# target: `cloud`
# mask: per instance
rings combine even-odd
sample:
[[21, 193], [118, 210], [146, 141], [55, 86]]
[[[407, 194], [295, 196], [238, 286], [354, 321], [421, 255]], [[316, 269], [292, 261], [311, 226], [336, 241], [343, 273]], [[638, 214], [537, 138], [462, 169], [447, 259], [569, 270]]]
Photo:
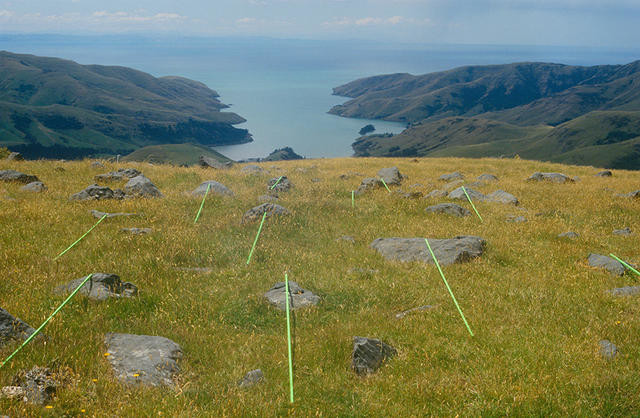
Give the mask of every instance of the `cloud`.
[[323, 22], [323, 26], [355, 26], [360, 27], [381, 25], [385, 25], [412, 24], [416, 25], [431, 24], [431, 20], [427, 18], [423, 19], [408, 18], [401, 16], [394, 16], [386, 18], [374, 17], [369, 16], [355, 19], [351, 19], [347, 17], [335, 17], [328, 21]]
[[0, 18], [9, 18], [13, 16], [14, 14], [14, 13], [8, 10], [0, 10]]
[[158, 13], [151, 15], [144, 15], [136, 13], [132, 13], [121, 11], [114, 12], [100, 11], [96, 11], [91, 14], [91, 18], [95, 21], [118, 22], [157, 22], [180, 21], [187, 19], [187, 17], [176, 13]]
[[236, 22], [238, 24], [252, 24], [257, 22], [257, 20], [256, 18], [248, 17], [242, 17], [244, 18], [237, 19]]

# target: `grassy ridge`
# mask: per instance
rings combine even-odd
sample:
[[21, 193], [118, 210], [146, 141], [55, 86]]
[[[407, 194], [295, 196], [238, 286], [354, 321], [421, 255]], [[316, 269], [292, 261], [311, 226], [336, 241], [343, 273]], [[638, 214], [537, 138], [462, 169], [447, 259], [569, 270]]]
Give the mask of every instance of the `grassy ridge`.
[[[613, 178], [595, 178], [593, 168], [514, 160], [445, 158], [441, 159], [358, 159], [304, 160], [261, 164], [271, 172], [260, 176], [245, 176], [239, 166], [223, 171], [127, 163], [142, 170], [165, 194], [165, 199], [82, 203], [68, 201], [68, 196], [92, 183], [95, 173], [88, 161], [3, 163], [3, 167], [38, 175], [50, 188], [42, 195], [20, 193], [18, 185], [0, 183], [0, 244], [0, 299], [4, 309], [37, 327], [63, 298], [52, 294], [53, 287], [92, 272], [113, 272], [141, 288], [138, 298], [94, 303], [78, 297], [47, 326], [48, 343], [33, 342], [1, 373], [0, 385], [8, 385], [16, 370], [55, 363], [70, 367], [77, 374], [71, 386], [61, 390], [50, 411], [0, 399], [0, 412], [11, 415], [79, 414], [82, 409], [95, 416], [186, 415], [198, 416], [253, 415], [409, 416], [422, 415], [634, 415], [640, 408], [637, 394], [640, 387], [640, 309], [637, 298], [612, 298], [606, 290], [639, 282], [634, 276], [614, 277], [603, 271], [586, 267], [588, 252], [613, 253], [631, 262], [640, 263], [636, 238], [611, 235], [611, 230], [628, 226], [638, 233], [637, 202], [612, 196], [639, 188], [640, 172], [615, 171]], [[403, 189], [416, 182], [424, 193], [441, 186], [436, 177], [459, 169], [470, 179], [488, 171], [500, 177], [500, 183], [478, 188], [485, 193], [500, 188], [516, 195], [525, 209], [482, 202], [476, 204], [486, 222], [425, 214], [424, 208], [441, 200], [404, 200], [381, 189], [356, 199], [356, 210], [351, 210], [350, 194], [362, 178], [393, 164], [409, 177]], [[103, 354], [105, 332], [123, 332], [165, 336], [182, 345], [185, 354], [177, 392], [126, 388], [117, 383]], [[449, 237], [463, 234], [481, 235], [489, 242], [485, 256], [472, 262], [443, 269], [477, 337], [470, 339], [434, 266], [386, 262], [367, 245], [377, 237]], [[289, 270], [289, 278], [324, 297], [319, 306], [295, 314], [295, 367], [296, 405], [289, 407], [284, 313], [271, 308], [261, 296]], [[256, 205], [268, 179], [285, 173], [296, 186], [280, 203], [293, 211], [292, 217], [267, 220], [250, 266], [244, 264], [258, 225], [239, 223], [244, 211]], [[361, 380], [348, 369], [353, 335], [380, 337], [400, 352], [375, 375]], [[208, 178], [222, 182], [236, 193], [235, 198], [209, 197], [197, 226], [192, 223], [201, 199], [184, 195]], [[96, 221], [89, 210], [140, 213], [138, 218], [108, 219], [57, 263], [50, 260]], [[524, 179], [534, 171], [561, 171], [583, 180], [567, 185], [526, 183]], [[266, 383], [246, 392], [233, 385], [249, 370], [259, 367], [266, 373]], [[598, 356], [598, 341], [607, 338], [619, 346], [620, 355], [607, 363]], [[396, 321], [394, 313], [427, 303], [437, 308]], [[154, 234], [136, 237], [119, 233], [119, 227], [150, 226]], [[201, 274], [176, 270], [175, 267], [214, 267], [213, 273]], [[507, 214], [525, 215], [530, 221], [523, 224], [505, 223]], [[577, 241], [558, 240], [557, 234], [569, 230], [581, 233]], [[335, 241], [342, 235], [354, 235], [356, 244]], [[351, 268], [374, 269], [376, 273], [355, 273]], [[340, 180], [341, 173], [363, 174]], [[0, 351], [5, 357], [14, 346]]]

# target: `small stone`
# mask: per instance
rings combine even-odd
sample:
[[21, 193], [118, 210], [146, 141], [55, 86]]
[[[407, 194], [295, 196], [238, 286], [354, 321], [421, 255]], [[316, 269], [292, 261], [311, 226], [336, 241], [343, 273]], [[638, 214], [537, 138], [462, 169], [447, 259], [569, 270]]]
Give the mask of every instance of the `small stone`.
[[599, 343], [601, 356], [607, 360], [611, 360], [617, 355], [618, 351], [617, 346], [609, 341], [610, 340], [601, 340]]
[[423, 197], [422, 193], [418, 191], [413, 191], [405, 192], [398, 190], [395, 193], [404, 199], [418, 199]]
[[442, 213], [459, 217], [470, 216], [472, 212], [456, 204], [450, 203], [444, 203], [436, 205], [425, 208], [427, 212], [438, 213]]
[[[318, 304], [321, 298], [310, 291], [302, 288], [294, 281], [289, 281], [289, 292], [290, 294], [289, 305], [292, 310], [314, 306]], [[279, 282], [274, 285], [264, 296], [269, 302], [281, 310], [286, 310], [285, 290], [285, 282]]]
[[238, 382], [238, 386], [242, 388], [248, 388], [260, 383], [264, 382], [264, 374], [260, 369], [256, 369], [248, 372], [243, 379]]
[[380, 169], [377, 173], [377, 176], [383, 180], [388, 185], [400, 185], [403, 180], [404, 176], [401, 175], [397, 167], [393, 167], [385, 168]]
[[244, 214], [242, 219], [242, 223], [245, 223], [257, 220], [262, 218], [263, 214], [266, 213], [266, 217], [269, 217], [277, 215], [289, 215], [290, 211], [282, 206], [272, 203], [264, 203], [260, 205], [251, 209]]
[[177, 361], [183, 357], [182, 348], [177, 344], [168, 338], [157, 336], [110, 333], [105, 335], [106, 357], [111, 364], [117, 379], [124, 383], [134, 385], [139, 384], [151, 386], [174, 386], [174, 378], [180, 371]]
[[24, 161], [24, 158], [22, 154], [18, 152], [11, 152], [6, 158], [6, 160], [13, 161]]
[[640, 190], [635, 190], [637, 191], [629, 192], [631, 193], [621, 194], [620, 194], [616, 196], [623, 197], [627, 197], [635, 199], [640, 199]]
[[527, 220], [524, 216], [508, 215], [507, 216], [506, 220], [507, 222], [516, 223], [522, 223], [527, 222]]
[[[450, 199], [468, 201], [467, 194], [468, 194], [472, 201], [476, 202], [477, 201], [484, 201], [486, 198], [486, 196], [480, 192], [479, 192], [474, 189], [465, 187], [463, 191], [463, 187], [459, 187], [449, 193], [447, 197]], [[467, 193], [465, 195], [465, 189]]]
[[401, 319], [410, 314], [411, 314], [419, 312], [423, 312], [430, 309], [432, 309], [435, 307], [432, 305], [423, 305], [425, 306], [421, 306], [409, 309], [402, 312], [397, 313], [395, 316], [396, 319]]
[[[87, 297], [93, 300], [103, 301], [109, 298], [131, 297], [137, 295], [138, 291], [137, 287], [131, 283], [127, 282], [122, 282], [119, 276], [114, 274], [97, 273], [93, 273], [91, 277], [80, 289], [77, 293]], [[86, 277], [73, 280], [63, 285], [57, 287], [55, 291], [60, 294], [68, 294], [75, 290], [86, 278]]]
[[124, 192], [119, 189], [113, 190], [108, 187], [104, 186], [100, 186], [95, 184], [89, 186], [83, 190], [77, 193], [70, 196], [70, 200], [89, 200], [96, 199], [94, 200], [111, 199], [120, 199], [124, 198]]
[[631, 228], [627, 227], [626, 228], [618, 230], [613, 230], [613, 234], [616, 235], [627, 236], [632, 234]]
[[132, 213], [109, 213], [103, 212], [96, 210], [90, 210], [90, 213], [96, 218], [100, 219], [102, 218], [106, 215], [107, 218], [119, 217], [124, 216], [135, 216], [138, 214]]
[[19, 172], [15, 170], [0, 170], [0, 181], [11, 182], [17, 182], [27, 184], [38, 181], [40, 180], [34, 175], [29, 175]]
[[492, 182], [500, 180], [498, 178], [498, 177], [492, 174], [486, 174], [486, 173], [477, 177], [477, 180], [482, 181]]
[[619, 276], [623, 275], [625, 271], [625, 267], [621, 263], [614, 259], [606, 256], [591, 253], [588, 257], [588, 262], [591, 267], [597, 267], [605, 269], [611, 273]]
[[265, 171], [262, 167], [255, 165], [247, 165], [243, 167], [242, 167], [240, 171], [245, 174], [254, 175], [256, 175], [264, 173]]
[[507, 204], [511, 204], [517, 206], [519, 203], [518, 199], [513, 195], [502, 190], [497, 190], [486, 196], [486, 200], [491, 202], [495, 202]]
[[212, 180], [207, 180], [200, 184], [196, 189], [192, 191], [192, 196], [204, 196], [207, 192], [207, 188], [209, 188], [209, 193], [213, 193], [222, 196], [233, 196], [234, 194], [232, 191], [222, 184], [216, 181]]
[[22, 388], [24, 393], [23, 401], [37, 405], [42, 405], [51, 401], [61, 383], [56, 378], [56, 377], [49, 368], [37, 366], [28, 371], [19, 373], [13, 378], [14, 385]]
[[23, 191], [38, 193], [45, 191], [47, 189], [46, 185], [42, 182], [38, 181], [36, 181], [26, 184], [27, 185], [21, 187], [20, 190]]
[[559, 238], [565, 238], [574, 239], [579, 238], [579, 234], [575, 232], [571, 231], [567, 231], [558, 235]]
[[126, 184], [124, 188], [126, 194], [131, 196], [144, 197], [164, 197], [160, 191], [148, 178], [143, 175], [138, 175], [138, 176], [131, 178]]
[[441, 175], [439, 178], [440, 181], [446, 182], [450, 182], [454, 180], [463, 180], [464, 176], [460, 173], [456, 171], [456, 172]]
[[595, 176], [600, 177], [612, 177], [612, 172], [609, 170], [606, 170], [598, 172]]
[[141, 172], [139, 170], [132, 168], [126, 168], [122, 169], [115, 171], [104, 174], [94, 176], [95, 181], [121, 181], [125, 179], [130, 179], [141, 175]]
[[446, 197], [448, 194], [449, 193], [445, 190], [438, 190], [436, 189], [425, 195], [425, 198], [437, 198]]
[[200, 156], [198, 163], [201, 167], [205, 168], [222, 169], [228, 169], [233, 166], [233, 162], [229, 161], [221, 162], [213, 158], [205, 156]]
[[397, 350], [378, 339], [374, 339], [355, 336], [353, 339], [353, 346], [351, 367], [358, 375], [362, 376], [374, 373], [381, 367], [384, 361], [397, 355]]
[[556, 183], [574, 182], [574, 180], [568, 176], [564, 174], [560, 173], [550, 173], [534, 172], [526, 181], [548, 181]]
[[98, 161], [93, 161], [90, 165], [91, 168], [105, 168], [104, 164], [102, 162]]
[[283, 192], [289, 190], [294, 186], [286, 176], [280, 176], [282, 177], [273, 178], [268, 181], [267, 189], [271, 193]]
[[627, 287], [615, 288], [609, 291], [612, 295], [617, 296], [630, 296], [638, 294], [640, 294], [640, 286], [625, 286]]
[[120, 231], [126, 233], [128, 233], [134, 235], [140, 235], [149, 234], [153, 231], [152, 230], [151, 228], [142, 228], [133, 227], [129, 228], [121, 228]]
[[336, 241], [343, 241], [351, 243], [355, 243], [355, 240], [353, 236], [348, 236], [344, 235], [336, 239]]

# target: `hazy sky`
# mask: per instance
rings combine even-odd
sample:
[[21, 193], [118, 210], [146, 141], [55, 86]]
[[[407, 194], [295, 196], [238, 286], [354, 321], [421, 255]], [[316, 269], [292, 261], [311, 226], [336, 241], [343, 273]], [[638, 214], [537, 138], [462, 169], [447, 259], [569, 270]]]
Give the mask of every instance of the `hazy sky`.
[[202, 1], [136, 0], [0, 0], [0, 33], [67, 33], [71, 34], [104, 33], [137, 33], [156, 34], [268, 36], [287, 38], [387, 40], [432, 43], [462, 43], [552, 45], [591, 45], [617, 47], [637, 46], [640, 35], [640, 0], [214, 0]]

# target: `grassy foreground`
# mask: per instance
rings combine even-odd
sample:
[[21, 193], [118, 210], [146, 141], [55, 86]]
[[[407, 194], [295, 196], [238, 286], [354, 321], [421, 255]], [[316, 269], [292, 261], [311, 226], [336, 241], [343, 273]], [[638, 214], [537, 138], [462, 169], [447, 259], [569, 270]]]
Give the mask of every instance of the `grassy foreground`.
[[[439, 159], [339, 159], [262, 163], [271, 173], [251, 177], [240, 172], [241, 165], [225, 171], [151, 165], [143, 163], [107, 164], [107, 169], [90, 168], [90, 162], [3, 162], [1, 167], [37, 175], [50, 188], [43, 195], [19, 192], [20, 185], [0, 184], [0, 306], [36, 328], [64, 298], [52, 294], [56, 286], [92, 272], [115, 273], [139, 286], [140, 295], [133, 299], [92, 302], [80, 297], [74, 300], [46, 327], [47, 341], [34, 341], [0, 372], [0, 385], [9, 385], [15, 372], [38, 365], [71, 369], [70, 385], [60, 390], [49, 410], [0, 399], [0, 415], [178, 416], [293, 415], [299, 416], [548, 415], [630, 416], [640, 414], [640, 297], [613, 298], [607, 289], [638, 284], [639, 278], [628, 274], [620, 278], [587, 266], [587, 253], [613, 254], [638, 264], [639, 202], [613, 196], [640, 188], [640, 172], [615, 171], [612, 178], [593, 177], [598, 169], [519, 160]], [[423, 193], [442, 186], [437, 177], [459, 169], [470, 180], [483, 173], [494, 173], [501, 181], [477, 189], [486, 193], [502, 188], [520, 198], [522, 209], [496, 203], [476, 203], [483, 220], [424, 213], [424, 208], [445, 199], [407, 200], [381, 189], [357, 198], [355, 210], [351, 208], [351, 192], [362, 179], [394, 164], [408, 177], [401, 189], [420, 182]], [[104, 355], [104, 333], [117, 332], [166, 336], [182, 346], [184, 353], [177, 390], [133, 388], [118, 384]], [[368, 246], [377, 237], [414, 237], [447, 238], [464, 234], [481, 236], [487, 240], [486, 255], [470, 263], [445, 267], [444, 272], [476, 336], [468, 334], [434, 265], [387, 262]], [[123, 166], [140, 168], [165, 194], [163, 199], [88, 202], [70, 202], [67, 197], [93, 183], [93, 176]], [[269, 306], [262, 295], [287, 272], [291, 279], [324, 298], [317, 307], [295, 313], [295, 405], [289, 405], [285, 314]], [[296, 188], [281, 196], [281, 204], [292, 211], [292, 216], [267, 220], [250, 265], [244, 265], [259, 224], [241, 225], [241, 217], [266, 191], [266, 180], [286, 173]], [[369, 378], [359, 378], [349, 369], [353, 335], [377, 337], [397, 348], [400, 353]], [[197, 226], [192, 224], [201, 200], [184, 194], [210, 178], [225, 184], [235, 192], [233, 199], [209, 196]], [[139, 217], [106, 219], [81, 243], [56, 262], [51, 260], [97, 221], [88, 210], [140, 213]], [[559, 171], [582, 179], [574, 184], [527, 183], [524, 179], [535, 171]], [[255, 367], [264, 370], [266, 383], [247, 390], [238, 389], [234, 383]], [[609, 338], [621, 351], [612, 362], [600, 358], [598, 341]], [[396, 320], [395, 313], [421, 305], [436, 305], [433, 309]], [[131, 226], [154, 228], [149, 236], [129, 236], [118, 229]], [[529, 222], [518, 224], [504, 222], [508, 214], [524, 215]], [[582, 234], [574, 242], [556, 237], [569, 229]], [[635, 233], [628, 237], [612, 235], [612, 230], [629, 226]], [[188, 272], [175, 267], [214, 267], [211, 273]], [[16, 342], [0, 351], [2, 360], [17, 346]], [[355, 244], [335, 240], [344, 234], [354, 236]], [[343, 173], [359, 173], [346, 179], [338, 178]]]

